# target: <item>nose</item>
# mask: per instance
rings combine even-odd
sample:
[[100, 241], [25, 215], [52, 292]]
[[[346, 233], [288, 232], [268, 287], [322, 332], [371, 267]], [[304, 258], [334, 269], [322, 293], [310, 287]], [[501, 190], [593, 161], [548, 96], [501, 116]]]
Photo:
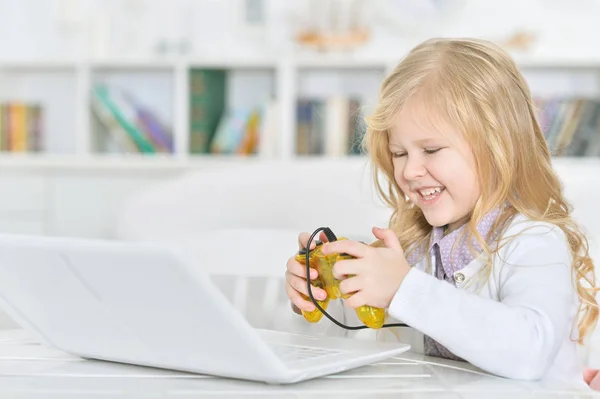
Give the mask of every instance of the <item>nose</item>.
[[404, 178], [408, 181], [414, 180], [418, 178], [423, 177], [427, 172], [426, 168], [423, 161], [422, 157], [417, 155], [410, 157], [408, 155], [404, 166], [403, 173]]

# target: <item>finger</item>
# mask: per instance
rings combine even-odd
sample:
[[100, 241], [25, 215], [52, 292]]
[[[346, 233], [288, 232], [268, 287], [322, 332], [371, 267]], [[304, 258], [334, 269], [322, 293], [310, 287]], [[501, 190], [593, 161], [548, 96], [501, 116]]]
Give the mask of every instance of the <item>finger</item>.
[[328, 239], [324, 232], [321, 232], [319, 235], [319, 240], [324, 243], [329, 241], [328, 240]]
[[345, 278], [346, 276], [351, 275], [360, 274], [362, 270], [362, 262], [358, 259], [347, 259], [345, 260], [340, 260], [335, 263], [332, 270], [334, 277], [341, 280]]
[[341, 253], [345, 253], [357, 258], [361, 258], [365, 256], [372, 248], [365, 244], [357, 241], [347, 240], [340, 240], [328, 243], [323, 246], [322, 251], [324, 254]]
[[[288, 277], [286, 280], [288, 284], [297, 291], [308, 297], [309, 297], [308, 289], [306, 280], [293, 275], [288, 275]], [[326, 298], [326, 292], [322, 289], [311, 285], [311, 290], [312, 294], [315, 299], [322, 300]]]
[[[304, 232], [299, 235], [298, 240], [299, 249], [305, 249], [309, 239], [312, 234], [311, 234], [307, 232]], [[324, 232], [321, 232], [319, 236], [318, 240], [322, 242], [328, 242], [328, 240]], [[316, 246], [316, 241], [318, 241], [314, 239], [311, 243], [311, 250], [315, 248]]]
[[[287, 271], [295, 275], [306, 279], [306, 266], [303, 264], [296, 261], [294, 257], [293, 257], [288, 260], [287, 267]], [[316, 269], [310, 267], [310, 279], [313, 280], [318, 277], [318, 273]]]
[[293, 312], [297, 314], [301, 314], [301, 309], [292, 302], [290, 302], [291, 306]]
[[341, 281], [339, 287], [342, 294], [352, 294], [359, 291], [362, 287], [362, 285], [360, 277], [351, 277], [345, 279]]
[[315, 305], [310, 301], [303, 298], [298, 291], [297, 291], [292, 287], [286, 284], [286, 290], [289, 298], [293, 306], [294, 306], [300, 310], [302, 310], [310, 312], [316, 309]]
[[310, 235], [308, 232], [302, 232], [298, 237], [298, 243], [299, 249], [305, 249]]
[[346, 307], [355, 308], [366, 304], [367, 303], [366, 299], [364, 295], [361, 291], [359, 291], [348, 298], [344, 300], [344, 304]]
[[589, 368], [591, 369], [585, 369], [583, 372], [583, 376], [586, 383], [587, 384], [589, 385], [594, 378], [595, 378], [599, 371], [599, 370]]
[[589, 386], [592, 390], [596, 391], [600, 391], [600, 379], [598, 378], [599, 374], [596, 374], [589, 384]]
[[376, 237], [383, 242], [384, 246], [388, 248], [397, 249], [401, 250], [402, 249], [399, 242], [398, 238], [394, 232], [390, 229], [384, 229], [377, 227], [373, 227], [372, 231], [375, 236]]

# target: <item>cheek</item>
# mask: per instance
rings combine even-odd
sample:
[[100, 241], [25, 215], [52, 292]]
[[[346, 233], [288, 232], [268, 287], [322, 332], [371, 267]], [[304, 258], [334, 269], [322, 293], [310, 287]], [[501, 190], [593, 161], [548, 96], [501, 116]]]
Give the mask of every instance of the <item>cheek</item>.
[[468, 189], [467, 193], [473, 201], [479, 197], [480, 193], [479, 181], [477, 173], [474, 159], [469, 159], [465, 160], [463, 157], [463, 163], [462, 168], [463, 172], [462, 174], [465, 181], [465, 189]]
[[463, 197], [470, 197], [474, 195], [478, 195], [479, 190], [478, 179], [473, 165], [463, 157], [456, 153], [454, 154], [449, 154], [445, 157], [441, 157], [433, 164], [429, 166], [429, 170], [433, 177], [451, 191], [454, 196]]
[[479, 181], [477, 172], [475, 159], [471, 148], [465, 143], [460, 152], [455, 154], [459, 159], [459, 163], [457, 163], [460, 167], [460, 174], [464, 180], [465, 195], [474, 203], [477, 198], [479, 197], [480, 193]]
[[393, 161], [394, 173], [394, 177], [396, 182], [405, 193], [407, 193], [406, 192], [408, 188], [408, 183], [404, 176], [403, 169], [404, 171], [404, 163], [402, 162], [402, 158], [395, 158]]

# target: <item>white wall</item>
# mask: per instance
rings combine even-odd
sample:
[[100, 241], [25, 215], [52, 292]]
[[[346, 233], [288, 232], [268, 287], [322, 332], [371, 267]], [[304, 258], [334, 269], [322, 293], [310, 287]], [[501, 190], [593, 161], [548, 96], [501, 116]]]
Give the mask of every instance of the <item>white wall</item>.
[[[289, 27], [302, 18], [294, 17], [293, 13], [304, 9], [310, 0], [287, 2], [264, 0], [267, 9], [264, 15], [267, 25], [263, 35], [253, 34], [256, 30], [244, 17], [245, 0], [0, 0], [0, 53], [3, 58], [49, 58], [96, 55], [125, 56], [146, 56], [156, 54], [159, 42], [164, 39], [176, 41], [181, 38], [190, 42], [194, 53], [253, 52], [256, 39], [261, 37], [271, 44], [284, 43], [293, 33]], [[523, 28], [537, 35], [540, 39], [535, 52], [549, 55], [583, 53], [594, 48], [594, 38], [598, 36], [600, 28], [597, 23], [600, 6], [598, 0], [575, 0], [567, 2], [556, 0], [507, 0], [500, 2], [484, 0], [423, 1], [401, 0], [370, 0], [365, 8], [366, 20], [373, 23], [374, 39], [361, 53], [394, 51], [394, 43], [417, 40], [434, 35], [473, 35], [500, 40], [513, 29]], [[443, 6], [450, 3], [448, 15], [438, 15], [430, 11], [434, 2]], [[317, 20], [316, 16], [308, 16], [309, 20]]]

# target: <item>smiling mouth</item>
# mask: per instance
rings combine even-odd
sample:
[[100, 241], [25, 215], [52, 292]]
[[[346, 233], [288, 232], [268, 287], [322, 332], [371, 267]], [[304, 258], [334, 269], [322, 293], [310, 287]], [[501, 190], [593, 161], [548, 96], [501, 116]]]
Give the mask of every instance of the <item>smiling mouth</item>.
[[445, 189], [445, 187], [431, 187], [433, 188], [428, 188], [422, 189], [417, 191], [421, 197], [423, 199], [427, 201], [434, 199], [440, 195]]

